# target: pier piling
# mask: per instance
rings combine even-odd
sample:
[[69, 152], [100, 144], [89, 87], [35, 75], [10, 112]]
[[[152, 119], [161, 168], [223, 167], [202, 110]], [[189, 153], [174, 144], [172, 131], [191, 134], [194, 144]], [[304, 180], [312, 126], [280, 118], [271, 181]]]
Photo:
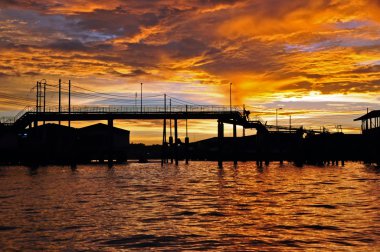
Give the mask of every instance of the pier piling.
[[169, 149], [170, 163], [173, 163], [173, 150], [174, 146], [173, 142], [173, 138], [171, 135], [169, 138]]
[[166, 133], [166, 94], [164, 94], [164, 113], [163, 128], [163, 132], [162, 149], [161, 165], [162, 167], [165, 162], [166, 164], [167, 156], [167, 150]]
[[187, 121], [188, 113], [188, 105], [186, 105], [186, 116], [185, 127], [186, 131], [185, 140], [185, 164], [188, 164], [189, 162], [189, 145], [188, 128], [188, 119]]
[[177, 118], [175, 118], [174, 121], [174, 149], [175, 161], [175, 165], [178, 165], [179, 158], [178, 155], [179, 154], [178, 151], [178, 125]]
[[223, 149], [224, 131], [224, 125], [222, 121], [220, 120], [218, 120], [218, 153], [218, 164], [219, 168], [222, 168], [223, 164]]
[[233, 124], [233, 161], [235, 166], [237, 163], [237, 128], [236, 128], [237, 126], [235, 122]]
[[189, 137], [185, 137], [185, 163], [188, 164], [189, 162]]
[[113, 140], [113, 119], [108, 119], [108, 125], [109, 143], [108, 141], [109, 145], [108, 160], [108, 166], [111, 167], [113, 166], [113, 143], [114, 145]]

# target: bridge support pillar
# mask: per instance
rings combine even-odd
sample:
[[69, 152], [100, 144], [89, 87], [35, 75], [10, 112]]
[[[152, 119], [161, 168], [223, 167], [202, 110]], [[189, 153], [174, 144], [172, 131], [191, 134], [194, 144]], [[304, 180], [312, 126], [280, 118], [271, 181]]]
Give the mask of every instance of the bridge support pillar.
[[236, 126], [237, 128], [235, 121], [233, 124], [233, 157], [234, 165], [238, 164], [237, 163], [237, 130]]
[[162, 167], [164, 163], [167, 163], [167, 150], [166, 133], [166, 117], [163, 122], [163, 132], [162, 149], [161, 165]]
[[114, 145], [113, 126], [113, 119], [108, 119], [108, 130], [109, 138], [108, 145], [109, 143], [108, 154], [108, 166], [111, 167], [113, 166], [113, 155], [114, 150], [113, 145]]
[[223, 149], [224, 131], [224, 125], [222, 121], [220, 120], [218, 120], [218, 146], [219, 150], [218, 157], [218, 164], [219, 168], [222, 168], [223, 164]]
[[175, 165], [178, 165], [179, 160], [178, 153], [179, 155], [178, 150], [178, 125], [177, 118], [175, 118], [174, 121], [174, 149], [175, 161]]

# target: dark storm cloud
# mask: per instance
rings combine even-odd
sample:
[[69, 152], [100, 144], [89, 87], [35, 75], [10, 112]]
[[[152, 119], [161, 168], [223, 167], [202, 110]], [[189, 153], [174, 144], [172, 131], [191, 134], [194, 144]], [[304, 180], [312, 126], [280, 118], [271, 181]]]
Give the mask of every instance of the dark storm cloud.
[[315, 84], [314, 89], [320, 91], [325, 94], [338, 93], [342, 93], [355, 92], [359, 93], [374, 92], [379, 92], [380, 90], [380, 79], [374, 79], [376, 80], [368, 81], [360, 81], [354, 82], [356, 81], [337, 82], [319, 83]]
[[86, 46], [81, 42], [78, 40], [59, 39], [59, 40], [56, 41], [48, 45], [49, 48], [58, 50], [69, 51], [83, 51], [87, 50]]
[[325, 75], [319, 74], [315, 74], [301, 73], [303, 74], [299, 74], [299, 76], [304, 76], [308, 78], [315, 79], [319, 79], [327, 76]]
[[76, 39], [82, 38], [84, 36], [88, 36], [88, 34], [83, 34], [76, 29], [74, 20], [71, 20], [62, 15], [44, 15], [35, 11], [31, 10], [5, 9], [0, 12], [0, 21], [2, 25], [1, 37], [0, 41], [7, 39], [7, 43], [18, 44], [23, 44], [31, 46], [43, 46], [50, 43], [52, 40], [64, 37], [68, 37]]
[[78, 13], [72, 16], [77, 20], [76, 24], [76, 28], [79, 28], [83, 30], [88, 30], [95, 31], [107, 35], [116, 37], [121, 36], [131, 36], [135, 35], [140, 32], [141, 26], [151, 26], [156, 25], [159, 21], [158, 17], [153, 13], [145, 13], [141, 15], [132, 14], [127, 11], [120, 8], [113, 10], [96, 10], [93, 12], [88, 13], [86, 12], [82, 13]]
[[165, 44], [155, 45], [140, 43], [126, 43], [127, 49], [122, 51], [118, 52], [119, 57], [108, 56], [104, 55], [96, 56], [97, 59], [99, 59], [111, 62], [117, 62], [140, 67], [156, 67], [160, 62], [163, 63], [162, 61], [162, 57], [169, 58], [172, 60], [177, 61], [198, 56], [205, 54], [205, 55], [218, 52], [218, 49], [213, 48], [208, 46], [202, 42], [198, 40], [191, 38], [185, 38], [179, 41], [172, 41]]
[[[282, 46], [257, 40], [249, 40], [247, 41], [231, 42], [212, 56], [212, 61], [205, 64], [200, 67], [215, 74], [241, 72], [249, 72], [253, 73], [262, 72], [273, 72], [281, 69], [284, 65], [280, 60], [282, 53]], [[230, 47], [236, 47], [233, 49], [227, 49]], [[237, 48], [235, 43], [239, 45]]]
[[11, 76], [12, 75], [10, 75], [6, 73], [0, 72], [0, 78]]
[[43, 2], [39, 1], [27, 0], [3, 0], [1, 1], [0, 2], [0, 7], [13, 7], [26, 8], [30, 9], [31, 8], [33, 9], [46, 10], [50, 7], [58, 6], [61, 4], [49, 4], [49, 1]]
[[119, 77], [134, 77], [146, 75], [150, 75], [148, 73], [140, 69], [135, 69], [131, 71], [132, 72], [126, 74], [122, 73], [119, 72], [113, 69], [112, 68], [109, 72], [109, 73]]
[[[46, 48], [54, 50], [65, 51], [81, 52], [92, 53], [112, 53], [113, 46], [110, 44], [93, 42], [83, 43], [79, 40], [75, 39], [74, 40], [68, 39], [58, 39], [47, 45], [44, 45], [43, 48]], [[77, 56], [72, 58], [89, 58], [87, 59], [95, 58], [90, 56], [76, 55]], [[62, 57], [50, 56], [53, 58], [60, 58]], [[114, 57], [114, 62], [117, 57]]]
[[23, 74], [21, 75], [34, 76], [38, 76], [42, 74], [40, 72], [36, 72], [30, 71], [28, 72], [21, 73]]
[[29, 46], [25, 44], [15, 43], [12, 39], [12, 38], [7, 36], [3, 37], [1, 37], [1, 32], [0, 34], [0, 50], [15, 49], [16, 49], [19, 51], [27, 51], [29, 50]]
[[359, 67], [351, 71], [350, 71], [346, 73], [356, 73], [360, 74], [367, 73], [378, 73], [380, 76], [380, 65], [369, 65], [371, 66], [367, 66]]
[[0, 64], [0, 70], [14, 70], [14, 67], [10, 66], [1, 66]]
[[113, 10], [97, 10], [89, 13], [81, 12], [77, 12], [69, 15], [53, 14], [46, 14], [32, 10], [26, 9], [5, 9], [0, 11], [0, 21], [2, 24], [0, 27], [0, 43], [8, 47], [22, 43], [27, 45], [43, 47], [45, 45], [49, 48], [51, 45], [59, 47], [63, 46], [65, 50], [73, 47], [79, 49], [80, 43], [84, 44], [90, 42], [105, 42], [108, 40], [120, 37], [126, 37], [133, 36], [139, 33], [142, 27], [148, 27], [158, 24], [158, 17], [153, 13], [145, 13], [141, 15], [131, 14], [127, 11], [118, 8]]
[[165, 45], [161, 46], [157, 49], [166, 51], [166, 53], [174, 57], [175, 58], [182, 59], [196, 56], [208, 51], [218, 51], [215, 49], [213, 49], [209, 47], [204, 43], [198, 40], [191, 38], [185, 38], [179, 41], [173, 41]]
[[312, 85], [314, 84], [308, 81], [300, 81], [302, 82], [298, 82], [290, 84], [285, 85], [279, 88], [279, 90], [307, 90], [312, 90]]
[[170, 0], [163, 0], [159, 1], [155, 0], [144, 0], [134, 1], [126, 0], [122, 0], [117, 2], [126, 8], [135, 9], [157, 9], [169, 7], [175, 8], [179, 10], [190, 9], [200, 9], [206, 7], [212, 7], [218, 5], [233, 5], [239, 2], [246, 2], [246, 0], [174, 0], [176, 1]]

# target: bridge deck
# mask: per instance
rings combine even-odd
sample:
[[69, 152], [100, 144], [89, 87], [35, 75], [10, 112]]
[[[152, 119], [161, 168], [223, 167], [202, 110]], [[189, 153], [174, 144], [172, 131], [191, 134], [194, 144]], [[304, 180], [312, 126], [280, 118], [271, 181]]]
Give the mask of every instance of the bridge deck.
[[[107, 106], [71, 106], [70, 111], [67, 106], [61, 108], [60, 113], [58, 106], [50, 107], [46, 107], [44, 112], [39, 110], [37, 113], [35, 107], [27, 107], [13, 118], [9, 118], [1, 121], [2, 125], [23, 129], [34, 122], [51, 121], [84, 121], [129, 119], [136, 120], [144, 120], [181, 119], [195, 119], [204, 120], [209, 119], [220, 120], [226, 123], [241, 125], [245, 128], [254, 128], [258, 130], [267, 132], [269, 128], [274, 127], [269, 125], [264, 125], [260, 120], [250, 121], [245, 116], [245, 111], [238, 106], [202, 105], [192, 105], [160, 106]], [[299, 129], [297, 128], [285, 129], [293, 132]], [[275, 127], [281, 129], [286, 127]]]
[[221, 120], [227, 123], [234, 123], [242, 125], [246, 122], [244, 115], [244, 111], [238, 107], [222, 106], [199, 106], [182, 105], [173, 107], [165, 106], [108, 106], [72, 106], [69, 113], [68, 107], [62, 107], [60, 112], [58, 107], [47, 107], [44, 112], [40, 111], [36, 112], [35, 108], [28, 108], [24, 111], [19, 113], [13, 120], [14, 126], [18, 128], [25, 128], [33, 122], [40, 121], [80, 121], [103, 120], [132, 119], [146, 119], [150, 120], [155, 119], [199, 119], [203, 120], [208, 119], [214, 119]]
[[57, 113], [59, 112], [47, 112], [43, 113], [27, 112], [27, 115], [33, 117], [33, 120], [42, 121], [65, 121], [69, 120], [74, 121], [99, 120], [118, 119], [185, 119], [220, 119], [224, 120], [231, 119], [241, 119], [241, 114], [238, 112], [213, 112], [205, 111], [203, 112], [173, 112], [169, 113], [161, 112], [75, 112], [71, 113], [65, 112]]

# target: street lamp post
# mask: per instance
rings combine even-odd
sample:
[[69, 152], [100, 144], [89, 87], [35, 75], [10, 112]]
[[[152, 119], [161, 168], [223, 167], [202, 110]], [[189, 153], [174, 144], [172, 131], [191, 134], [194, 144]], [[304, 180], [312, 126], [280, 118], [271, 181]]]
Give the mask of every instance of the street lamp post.
[[279, 130], [278, 127], [278, 110], [282, 110], [282, 108], [276, 108], [276, 126], [277, 132]]

